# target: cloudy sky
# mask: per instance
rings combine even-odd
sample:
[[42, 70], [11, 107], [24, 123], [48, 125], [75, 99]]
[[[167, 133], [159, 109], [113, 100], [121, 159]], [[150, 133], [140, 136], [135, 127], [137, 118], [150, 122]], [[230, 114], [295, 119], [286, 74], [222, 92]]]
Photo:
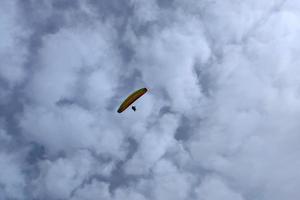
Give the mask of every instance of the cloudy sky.
[[[300, 2], [295, 0], [130, 0], [0, 0], [0, 200], [118, 200], [123, 199], [144, 200], [298, 200], [300, 196], [300, 122]], [[150, 91], [136, 103], [137, 111], [128, 110], [121, 114], [115, 112], [123, 99], [133, 91], [146, 86]]]

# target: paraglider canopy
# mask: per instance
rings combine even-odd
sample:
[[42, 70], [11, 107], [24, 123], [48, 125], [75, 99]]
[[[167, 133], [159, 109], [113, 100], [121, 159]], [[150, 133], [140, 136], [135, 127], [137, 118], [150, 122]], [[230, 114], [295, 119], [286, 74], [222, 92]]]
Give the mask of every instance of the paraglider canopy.
[[117, 112], [120, 113], [127, 109], [130, 105], [142, 96], [148, 91], [147, 88], [142, 88], [138, 90], [129, 95], [123, 102], [118, 109]]

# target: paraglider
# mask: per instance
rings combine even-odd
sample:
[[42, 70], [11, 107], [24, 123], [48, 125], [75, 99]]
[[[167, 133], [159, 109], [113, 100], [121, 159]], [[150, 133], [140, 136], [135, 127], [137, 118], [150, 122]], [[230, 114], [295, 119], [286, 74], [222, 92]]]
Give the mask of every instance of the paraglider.
[[[138, 99], [142, 96], [148, 91], [147, 88], [142, 88], [138, 90], [129, 95], [123, 102], [120, 106], [117, 111], [119, 113], [123, 112], [125, 110]], [[136, 111], [136, 107], [134, 106], [132, 106], [132, 110], [135, 111]]]

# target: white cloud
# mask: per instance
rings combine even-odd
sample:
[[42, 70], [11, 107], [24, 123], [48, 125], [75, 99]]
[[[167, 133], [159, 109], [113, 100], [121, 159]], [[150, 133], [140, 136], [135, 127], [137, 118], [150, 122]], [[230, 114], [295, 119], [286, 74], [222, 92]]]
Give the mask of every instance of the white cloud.
[[244, 198], [239, 194], [231, 189], [218, 178], [214, 176], [210, 177], [206, 177], [201, 184], [199, 188], [196, 189], [197, 199], [202, 200], [219, 200], [224, 199], [239, 200], [243, 200]]
[[149, 169], [154, 166], [157, 161], [165, 154], [168, 148], [174, 144], [175, 140], [173, 135], [177, 127], [178, 121], [177, 117], [173, 115], [166, 115], [161, 118], [160, 125], [156, 126], [151, 130], [144, 134], [139, 142], [139, 148], [137, 152], [132, 159], [128, 161], [126, 165], [126, 169], [127, 173], [141, 175], [149, 173]]
[[0, 44], [0, 56], [1, 60], [0, 67], [0, 77], [9, 82], [9, 86], [13, 86], [21, 81], [25, 77], [23, 66], [26, 61], [27, 49], [23, 46], [27, 44], [22, 41], [28, 37], [28, 30], [18, 23], [20, 20], [18, 14], [18, 9], [15, 1], [4, 1], [6, 2], [1, 2], [0, 7], [0, 37], [1, 35]]
[[135, 43], [136, 55], [136, 63], [134, 63], [136, 68], [140, 69], [140, 65], [145, 67], [141, 70], [143, 78], [147, 85], [153, 88], [153, 93], [158, 93], [161, 89], [165, 90], [172, 103], [172, 108], [177, 111], [186, 112], [191, 112], [194, 106], [198, 106], [198, 102], [203, 98], [201, 92], [195, 72], [194, 66], [197, 62], [204, 63], [207, 61], [210, 55], [210, 50], [204, 35], [202, 24], [192, 18], [187, 18], [183, 19], [188, 21], [184, 25], [182, 21], [177, 24], [172, 25], [156, 31], [149, 37], [144, 37]]
[[135, 0], [131, 0], [131, 4], [133, 4], [135, 13], [136, 16], [135, 16], [139, 23], [146, 23], [155, 21], [159, 20], [159, 9], [157, 4], [156, 1], [152, 0], [145, 0], [139, 1]]
[[[109, 101], [115, 94], [114, 89], [117, 85], [117, 81], [119, 72], [116, 70], [120, 63], [117, 50], [113, 49], [114, 29], [108, 24], [96, 23], [92, 25], [74, 27], [61, 30], [55, 34], [43, 37], [44, 44], [39, 53], [39, 69], [35, 70], [32, 78], [26, 89], [27, 98], [35, 105], [25, 107], [25, 112], [21, 121], [21, 125], [26, 133], [31, 136], [28, 140], [38, 141], [47, 147], [50, 152], [56, 152], [62, 150], [67, 151], [71, 151], [75, 148], [91, 148], [99, 153], [104, 153], [113, 154], [117, 157], [124, 154], [119, 154], [123, 137], [118, 127], [115, 127], [114, 135], [108, 128], [111, 123], [108, 119], [102, 119], [101, 115], [106, 112], [106, 108]], [[58, 106], [59, 101], [69, 99], [76, 104]]]
[[[38, 179], [28, 180], [35, 197], [54, 199], [96, 199], [201, 199], [206, 200], [229, 199], [259, 199], [263, 200], [296, 199], [300, 194], [296, 188], [300, 183], [298, 158], [300, 154], [298, 146], [300, 105], [299, 74], [299, 4], [295, 1], [246, 1], [240, 2], [228, 0], [220, 1], [166, 1], [163, 7], [155, 1], [130, 1], [122, 13], [113, 13], [120, 4], [113, 0], [108, 2], [64, 3], [60, 7], [54, 1], [29, 1], [27, 7], [23, 4], [1, 2], [0, 33], [4, 42], [0, 44], [1, 57], [5, 57], [0, 64], [0, 76], [12, 86], [23, 81], [25, 61], [29, 59], [32, 64], [31, 74], [22, 91], [22, 113], [16, 113], [21, 117], [7, 116], [8, 126], [15, 119], [20, 119], [19, 129], [25, 146], [33, 141], [46, 148], [46, 159], [32, 164], [42, 172]], [[21, 199], [25, 185], [21, 162], [9, 153], [1, 153], [0, 163], [12, 178], [0, 177], [1, 184], [6, 185], [2, 195]], [[148, 86], [149, 92], [136, 102], [137, 112], [127, 111], [121, 114], [114, 112], [129, 91]], [[28, 33], [21, 30], [30, 30], [40, 43], [32, 58], [26, 58], [29, 41], [21, 43]], [[10, 132], [11, 126], [0, 132], [0, 144], [8, 144], [19, 136]], [[178, 141], [175, 137], [178, 131], [188, 136]], [[23, 17], [30, 12], [34, 12], [31, 16], [42, 16], [35, 19]], [[20, 18], [34, 21], [21, 24]], [[3, 97], [15, 90], [1, 92]], [[181, 124], [181, 118], [186, 118], [187, 124]], [[121, 183], [114, 183], [116, 175]], [[88, 149], [92, 154], [78, 149]], [[65, 153], [63, 157], [58, 156], [61, 151]], [[131, 146], [127, 143], [129, 137], [132, 142]], [[103, 178], [90, 178], [95, 175]], [[13, 196], [17, 191], [20, 196]]]
[[108, 185], [104, 183], [93, 181], [91, 184], [87, 185], [83, 188], [77, 191], [73, 197], [70, 199], [75, 200], [92, 200], [96, 198], [102, 199], [105, 200], [110, 200], [112, 199], [108, 189]]
[[123, 136], [117, 126], [114, 131], [111, 127], [109, 130], [104, 122], [98, 122], [96, 117], [87, 111], [79, 107], [70, 105], [72, 106], [63, 107], [50, 110], [42, 108], [33, 108], [29, 107], [24, 116], [21, 125], [28, 140], [36, 141], [44, 145], [50, 153], [57, 153], [60, 151], [71, 152], [77, 149], [86, 148], [91, 149], [96, 152], [99, 153], [107, 154], [114, 157], [123, 157], [125, 152], [121, 153]]
[[25, 192], [24, 194], [25, 184], [26, 184], [24, 176], [22, 172], [21, 163], [18, 161], [20, 160], [17, 155], [11, 154], [7, 153], [9, 152], [1, 152], [0, 155], [0, 165], [1, 169], [0, 178], [0, 198], [3, 199], [13, 198], [16, 199], [23, 199]]
[[11, 0], [13, 1], [4, 1], [0, 3], [0, 61], [0, 77], [1, 81], [0, 94], [0, 104], [5, 104], [10, 102], [10, 98], [13, 92], [13, 88], [18, 85], [22, 83], [22, 82], [26, 76], [26, 72], [24, 66], [27, 61], [28, 49], [26, 48], [27, 42], [29, 35], [29, 30], [25, 27], [20, 24], [20, 17], [18, 13], [17, 1]]
[[41, 173], [39, 177], [35, 182], [35, 187], [37, 188], [35, 191], [37, 197], [41, 198], [50, 196], [54, 198], [63, 199], [67, 199], [76, 194], [75, 196], [81, 193], [80, 190], [86, 190], [84, 185], [81, 184], [88, 183], [89, 179], [95, 175], [101, 175], [105, 176], [108, 175], [105, 168], [108, 166], [100, 163], [86, 151], [77, 151], [77, 154], [70, 155], [66, 158], [60, 158], [54, 161], [47, 160], [40, 163], [39, 166]]
[[191, 188], [192, 183], [193, 184], [194, 180], [190, 174], [186, 174], [183, 172], [177, 169], [176, 168], [173, 164], [167, 161], [163, 160], [162, 160], [158, 162], [153, 171], [154, 173], [154, 182], [153, 180], [154, 188], [153, 193], [154, 199], [179, 199], [177, 200], [185, 199], [189, 199], [190, 192]]
[[[115, 67], [119, 66], [117, 54], [112, 48], [113, 47], [112, 40], [113, 42], [114, 30], [108, 25], [99, 23], [99, 24], [75, 27], [64, 29], [53, 35], [46, 36], [43, 38], [44, 44], [39, 54], [39, 59], [40, 61], [38, 65], [39, 69], [36, 70], [27, 92], [33, 100], [40, 104], [53, 104], [62, 98], [73, 97], [78, 92], [86, 93], [89, 94], [90, 99], [94, 99], [96, 96], [92, 96], [88, 93], [93, 93], [97, 88], [104, 88], [100, 91], [102, 95], [102, 99], [98, 96], [99, 100], [108, 98], [113, 95], [111, 90], [116, 82], [117, 76]], [[97, 82], [93, 81], [96, 74], [92, 74], [95, 71], [103, 74], [106, 79], [99, 77]], [[86, 84], [84, 79], [86, 75], [87, 79], [92, 79], [87, 88], [85, 85], [82, 86], [78, 84]], [[103, 94], [107, 94], [107, 96], [103, 96]], [[99, 94], [99, 91], [94, 95]], [[106, 89], [108, 85], [110, 88]], [[89, 90], [86, 92], [85, 89]]]

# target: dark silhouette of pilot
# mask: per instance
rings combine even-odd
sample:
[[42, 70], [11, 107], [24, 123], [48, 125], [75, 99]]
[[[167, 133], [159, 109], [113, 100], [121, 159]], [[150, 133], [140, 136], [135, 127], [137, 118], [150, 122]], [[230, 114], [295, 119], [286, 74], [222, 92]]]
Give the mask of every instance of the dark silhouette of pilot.
[[135, 111], [136, 111], [136, 107], [134, 106], [132, 106], [132, 110]]

